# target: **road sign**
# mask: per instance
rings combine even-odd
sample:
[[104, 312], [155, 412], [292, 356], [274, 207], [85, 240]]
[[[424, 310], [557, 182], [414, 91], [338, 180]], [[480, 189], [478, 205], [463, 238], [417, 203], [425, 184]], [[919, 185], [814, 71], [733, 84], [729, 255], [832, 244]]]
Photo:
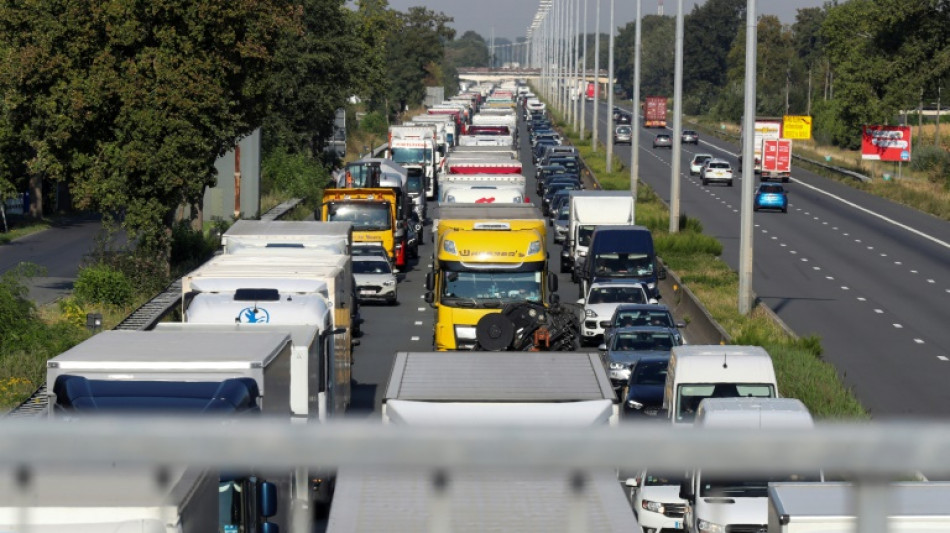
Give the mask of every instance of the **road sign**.
[[862, 159], [869, 160], [892, 161], [910, 161], [912, 151], [910, 127], [897, 125], [893, 126], [875, 125], [870, 125], [862, 127]]
[[902, 150], [900, 155], [901, 161], [905, 162], [910, 160], [910, 152], [906, 150]]
[[783, 137], [789, 139], [810, 139], [812, 135], [812, 116], [799, 116], [787, 115], [783, 117]]

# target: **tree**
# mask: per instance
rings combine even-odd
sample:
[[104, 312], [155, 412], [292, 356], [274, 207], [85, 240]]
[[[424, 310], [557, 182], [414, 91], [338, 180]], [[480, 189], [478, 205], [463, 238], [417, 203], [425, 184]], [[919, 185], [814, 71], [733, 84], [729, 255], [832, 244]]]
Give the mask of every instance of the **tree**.
[[389, 100], [391, 111], [402, 111], [408, 105], [421, 103], [425, 94], [425, 86], [427, 82], [433, 85], [443, 85], [442, 74], [440, 68], [444, 55], [444, 43], [451, 40], [454, 36], [455, 31], [447, 25], [454, 20], [442, 13], [438, 13], [422, 7], [413, 7], [406, 13], [397, 13], [395, 30], [390, 33], [387, 45], [388, 58]]
[[861, 124], [888, 123], [899, 109], [915, 105], [922, 89], [950, 73], [950, 0], [936, 0], [924, 2], [904, 2], [896, 0], [853, 0], [829, 8], [821, 33], [827, 44], [827, 53], [834, 72], [834, 97], [836, 104], [829, 107], [845, 127], [832, 139], [835, 143], [851, 148], [858, 147]]
[[[746, 0], [709, 0], [702, 5], [696, 5], [692, 11], [684, 17], [684, 56], [683, 61], [684, 83], [684, 108], [687, 113], [695, 114], [704, 113], [711, 107], [719, 90], [725, 86], [727, 79], [727, 56], [738, 33], [745, 21]], [[672, 47], [673, 41], [666, 45]]]
[[489, 60], [489, 53], [487, 45], [483, 37], [474, 31], [470, 30], [464, 33], [459, 39], [448, 42], [445, 46], [445, 56], [448, 63], [456, 68], [463, 67], [475, 68], [480, 67], [487, 67]]
[[263, 122], [276, 47], [286, 34], [300, 31], [298, 7], [283, 0], [156, 0], [146, 3], [80, 0], [28, 0], [0, 5], [0, 82], [5, 98], [2, 138], [14, 139], [19, 149], [0, 156], [7, 159], [3, 168], [16, 168], [21, 152], [29, 155], [24, 164], [31, 178], [48, 178], [68, 183], [78, 206], [119, 216], [141, 250], [162, 261], [168, 258], [170, 228], [178, 205], [200, 203], [205, 187], [215, 182], [214, 160]]
[[[675, 19], [671, 17], [652, 15], [646, 15], [641, 23], [643, 35], [641, 42], [641, 95], [672, 95], [673, 83], [674, 49], [669, 44], [674, 42], [675, 28]], [[632, 87], [634, 64], [635, 24], [629, 23], [620, 31], [615, 43], [615, 54], [617, 62], [616, 73], [619, 82], [626, 91], [632, 94]]]
[[360, 55], [363, 59], [358, 62], [359, 71], [358, 92], [364, 99], [369, 100], [370, 108], [377, 111], [386, 110], [390, 86], [387, 63], [389, 57], [388, 44], [398, 24], [396, 13], [388, 8], [387, 0], [357, 0], [357, 35], [361, 50]]
[[279, 145], [291, 153], [298, 152], [308, 155], [319, 153], [333, 132], [333, 122], [336, 110], [345, 105], [347, 97], [355, 93], [362, 74], [369, 70], [364, 65], [363, 47], [359, 39], [357, 14], [344, 7], [344, 0], [302, 0], [302, 32], [285, 34], [276, 52], [270, 109], [264, 123], [263, 140], [265, 154]]

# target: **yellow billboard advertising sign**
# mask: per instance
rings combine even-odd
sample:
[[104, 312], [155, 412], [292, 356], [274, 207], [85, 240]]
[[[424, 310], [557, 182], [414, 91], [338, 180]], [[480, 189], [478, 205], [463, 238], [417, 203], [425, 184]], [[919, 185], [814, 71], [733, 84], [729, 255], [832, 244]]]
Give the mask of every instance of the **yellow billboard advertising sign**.
[[810, 139], [812, 135], [812, 116], [800, 116], [786, 115], [783, 119], [783, 138], [792, 139]]

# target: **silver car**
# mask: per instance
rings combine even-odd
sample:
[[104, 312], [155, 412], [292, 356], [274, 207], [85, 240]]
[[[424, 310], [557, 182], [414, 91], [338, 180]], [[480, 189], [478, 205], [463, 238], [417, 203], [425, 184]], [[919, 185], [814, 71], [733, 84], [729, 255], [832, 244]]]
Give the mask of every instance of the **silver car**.
[[353, 274], [357, 292], [357, 296], [360, 301], [381, 301], [391, 304], [397, 304], [397, 279], [388, 260], [380, 257], [367, 255], [368, 256], [354, 256], [352, 260]]
[[632, 144], [632, 127], [625, 125], [620, 125], [615, 128], [613, 139], [614, 144]]

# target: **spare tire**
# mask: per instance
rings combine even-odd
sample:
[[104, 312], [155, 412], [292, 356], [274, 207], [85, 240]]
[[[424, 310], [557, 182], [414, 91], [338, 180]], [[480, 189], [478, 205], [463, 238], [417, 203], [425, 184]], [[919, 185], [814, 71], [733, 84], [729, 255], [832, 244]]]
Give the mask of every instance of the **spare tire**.
[[511, 320], [499, 313], [492, 313], [482, 317], [478, 322], [476, 326], [476, 339], [480, 347], [485, 350], [492, 351], [502, 351], [507, 349], [511, 344], [514, 338], [515, 327]]

